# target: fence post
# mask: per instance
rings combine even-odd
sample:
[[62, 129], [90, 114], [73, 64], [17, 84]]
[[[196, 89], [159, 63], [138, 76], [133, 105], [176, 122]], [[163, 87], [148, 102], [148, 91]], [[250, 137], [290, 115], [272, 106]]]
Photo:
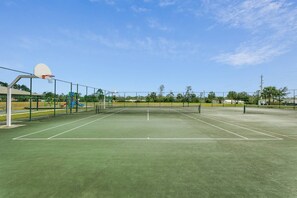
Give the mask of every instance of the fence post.
[[29, 120], [32, 121], [32, 78], [30, 78], [30, 97], [29, 101], [30, 103], [29, 116]]
[[294, 89], [293, 93], [294, 91], [294, 111], [296, 108], [296, 99], [295, 90], [297, 89]]
[[56, 91], [56, 79], [54, 79], [54, 118], [56, 115], [56, 94], [57, 96]]
[[72, 107], [73, 99], [72, 94], [73, 85], [71, 81], [70, 88], [70, 92], [72, 93], [69, 93], [70, 95], [69, 94], [70, 99], [69, 103], [70, 102], [69, 106], [70, 108], [70, 114], [72, 114]]
[[86, 107], [86, 111], [88, 111], [87, 103], [88, 97], [88, 86], [86, 86], [86, 97], [85, 101]]

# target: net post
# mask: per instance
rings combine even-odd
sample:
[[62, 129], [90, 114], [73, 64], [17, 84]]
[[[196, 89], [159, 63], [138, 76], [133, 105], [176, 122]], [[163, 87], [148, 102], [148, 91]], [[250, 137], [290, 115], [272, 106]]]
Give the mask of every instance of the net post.
[[198, 113], [201, 114], [201, 104], [199, 104], [198, 109]]
[[246, 104], [244, 104], [243, 109], [243, 114], [246, 114]]

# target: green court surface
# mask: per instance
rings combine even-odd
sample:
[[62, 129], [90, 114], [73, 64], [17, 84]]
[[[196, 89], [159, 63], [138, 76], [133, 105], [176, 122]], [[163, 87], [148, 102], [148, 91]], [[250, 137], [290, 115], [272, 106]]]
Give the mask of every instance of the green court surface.
[[173, 108], [141, 107], [118, 107], [105, 110], [96, 115], [93, 111], [21, 123], [25, 126], [10, 129], [0, 128], [0, 197], [158, 197], [297, 197], [297, 112], [288, 110], [266, 109], [248, 109], [244, 115], [241, 107], [203, 108], [199, 114], [196, 107]]

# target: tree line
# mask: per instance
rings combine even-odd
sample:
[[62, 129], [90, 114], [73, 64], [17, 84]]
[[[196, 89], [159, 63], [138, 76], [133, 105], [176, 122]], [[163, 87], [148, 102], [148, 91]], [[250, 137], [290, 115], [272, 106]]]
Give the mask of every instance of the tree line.
[[[12, 88], [24, 91], [30, 92], [30, 90], [27, 86], [22, 84], [23, 85], [19, 84], [16, 84], [12, 86], [14, 87]], [[8, 87], [8, 83], [0, 81], [0, 86], [4, 87]]]
[[175, 93], [171, 91], [167, 93], [164, 92], [166, 86], [162, 85], [159, 88], [159, 92], [151, 92], [146, 95], [148, 96], [117, 96], [119, 97], [114, 96], [113, 100], [120, 101], [129, 100], [133, 100], [137, 102], [172, 102], [195, 103], [201, 102], [210, 103], [222, 103], [226, 100], [230, 100], [232, 104], [233, 103], [243, 102], [247, 104], [258, 104], [259, 100], [262, 100], [262, 102], [269, 105], [277, 103], [281, 103], [285, 97], [289, 94], [287, 87], [279, 88], [279, 89], [274, 86], [263, 87], [263, 91], [259, 90], [253, 93], [241, 92], [232, 91], [226, 92], [226, 95], [216, 95], [216, 92], [212, 91], [205, 93], [207, 92], [194, 93], [191, 86], [186, 86], [185, 92], [179, 93]]
[[[270, 86], [264, 87], [262, 91], [258, 90], [251, 94], [243, 91], [243, 92], [230, 91], [223, 95], [217, 95], [215, 91], [205, 92], [201, 92], [197, 93], [192, 90], [192, 86], [186, 86], [185, 90], [184, 92], [176, 93], [171, 91], [169, 92], [165, 92], [165, 87], [162, 83], [159, 87], [158, 91], [149, 93], [145, 96], [130, 96], [132, 95], [121, 96], [114, 94], [110, 95], [106, 97], [107, 100], [118, 101], [129, 101], [129, 100], [137, 102], [172, 102], [195, 103], [203, 102], [208, 103], [222, 103], [226, 100], [230, 100], [234, 103], [239, 103], [237, 102], [242, 101], [247, 104], [258, 104], [259, 100], [263, 104], [271, 105], [272, 104], [278, 104], [282, 103], [284, 98], [289, 94], [287, 87], [276, 88], [275, 86]], [[98, 89], [95, 94], [87, 95], [83, 95], [80, 93], [78, 93], [77, 98], [82, 102], [96, 102], [103, 101], [104, 93], [102, 89]], [[69, 98], [68, 94], [55, 94], [51, 92], [44, 92], [39, 98], [46, 100], [53, 100], [54, 97], [57, 102], [67, 101]], [[30, 92], [30, 89], [25, 85], [15, 84], [13, 88], [20, 90], [26, 91]], [[0, 81], [0, 86], [8, 87], [8, 83]], [[24, 96], [19, 99], [25, 101], [29, 99], [29, 96]]]

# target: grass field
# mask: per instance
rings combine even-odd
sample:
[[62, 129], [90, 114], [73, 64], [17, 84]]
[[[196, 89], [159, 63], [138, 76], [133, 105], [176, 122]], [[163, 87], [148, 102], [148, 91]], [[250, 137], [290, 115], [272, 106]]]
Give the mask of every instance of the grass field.
[[194, 107], [181, 108], [135, 107], [119, 107], [106, 110], [98, 115], [93, 112], [85, 112], [30, 122], [20, 123], [26, 126], [9, 129], [0, 128], [0, 197], [180, 197], [297, 197], [297, 113], [293, 111], [269, 109], [249, 109], [246, 115], [242, 113], [242, 107], [216, 108], [203, 108], [200, 115]]

